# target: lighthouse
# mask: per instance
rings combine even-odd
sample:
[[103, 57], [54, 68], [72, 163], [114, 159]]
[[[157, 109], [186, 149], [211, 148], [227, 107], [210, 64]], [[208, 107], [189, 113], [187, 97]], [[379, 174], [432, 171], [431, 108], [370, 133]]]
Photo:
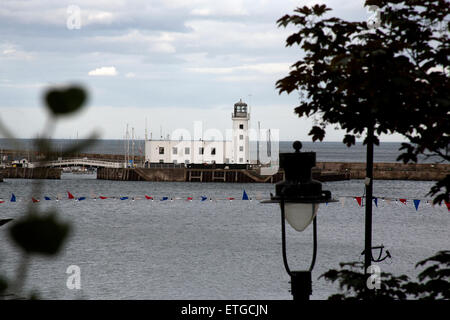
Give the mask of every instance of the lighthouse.
[[233, 149], [233, 157], [234, 163], [241, 164], [246, 164], [250, 162], [249, 155], [249, 138], [248, 134], [250, 115], [247, 104], [240, 99], [237, 103], [234, 104], [234, 110], [232, 114], [233, 132], [233, 139], [232, 143]]

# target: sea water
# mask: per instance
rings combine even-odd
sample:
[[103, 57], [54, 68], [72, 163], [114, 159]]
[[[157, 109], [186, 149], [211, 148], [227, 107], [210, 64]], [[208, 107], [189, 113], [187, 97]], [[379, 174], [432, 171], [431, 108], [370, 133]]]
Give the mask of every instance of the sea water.
[[[7, 201], [0, 204], [0, 218], [20, 218], [29, 204], [44, 212], [52, 207], [57, 209], [61, 220], [70, 222], [72, 226], [70, 236], [59, 255], [51, 259], [41, 256], [34, 257], [29, 261], [24, 292], [37, 291], [43, 299], [291, 299], [289, 279], [283, 265], [281, 251], [280, 210], [276, 204], [263, 204], [255, 198], [268, 198], [275, 186], [271, 184], [146, 182], [96, 180], [94, 175], [63, 175], [62, 180], [44, 180], [40, 195], [33, 192], [32, 187], [36, 180], [6, 179], [0, 186], [0, 198]], [[374, 181], [374, 195], [379, 197], [378, 206], [373, 208], [373, 245], [384, 245], [393, 257], [377, 264], [383, 272], [408, 275], [415, 280], [420, 270], [415, 268], [415, 263], [449, 247], [450, 216], [445, 206], [433, 207], [425, 201], [433, 181]], [[313, 275], [313, 299], [324, 299], [338, 291], [338, 286], [326, 282], [320, 275], [332, 268], [338, 268], [340, 262], [362, 261], [361, 253], [364, 248], [364, 210], [352, 197], [363, 195], [364, 185], [362, 179], [324, 183], [323, 188], [331, 191], [334, 198], [346, 201], [321, 205], [318, 214], [318, 252]], [[300, 233], [287, 226], [288, 261], [292, 270], [301, 270], [309, 267], [312, 253], [312, 227]], [[21, 259], [20, 250], [9, 241], [7, 224], [0, 228], [0, 273], [14, 279]], [[68, 289], [66, 269], [73, 265], [79, 266], [81, 273], [81, 289]], [[48, 195], [53, 200], [30, 204], [31, 196], [41, 198]], [[91, 199], [100, 195], [112, 197], [128, 196], [129, 200], [107, 199]], [[87, 196], [85, 201], [68, 200], [66, 190], [78, 197]], [[382, 197], [407, 199], [406, 205], [397, 201], [381, 201]], [[417, 212], [413, 204], [412, 199], [422, 199]], [[8, 202], [12, 192], [16, 195], [18, 203]], [[241, 200], [244, 189], [252, 201]], [[154, 196], [154, 201], [144, 200], [144, 194]], [[64, 196], [64, 200], [53, 201], [58, 193]], [[164, 196], [175, 200], [160, 201]], [[208, 201], [200, 201], [202, 196], [206, 196]], [[230, 197], [237, 200], [224, 200]]]

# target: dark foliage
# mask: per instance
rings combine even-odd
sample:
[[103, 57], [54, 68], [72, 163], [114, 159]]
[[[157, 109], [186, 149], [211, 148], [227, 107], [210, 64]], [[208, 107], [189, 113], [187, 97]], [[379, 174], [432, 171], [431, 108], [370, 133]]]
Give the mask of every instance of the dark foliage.
[[[286, 39], [286, 46], [298, 45], [305, 53], [305, 57], [292, 65], [289, 75], [277, 81], [276, 86], [280, 94], [300, 90], [302, 94], [295, 112], [299, 117], [319, 115], [322, 120], [309, 131], [313, 141], [324, 139], [327, 124], [337, 125], [348, 132], [342, 141], [348, 146], [355, 144], [355, 137], [361, 135], [369, 128], [375, 128], [375, 143], [378, 144], [377, 135], [399, 133], [410, 141], [402, 145], [399, 160], [416, 162], [419, 154], [449, 161], [450, 123], [449, 119], [450, 99], [449, 64], [450, 42], [448, 38], [450, 5], [444, 0], [367, 0], [365, 6], [377, 6], [380, 14], [379, 26], [375, 28], [365, 22], [352, 22], [328, 16], [329, 9], [324, 5], [296, 8], [293, 15], [285, 15], [277, 21], [279, 26], [295, 25], [299, 30]], [[448, 187], [446, 192], [435, 200], [448, 200]], [[439, 184], [433, 191], [435, 195], [443, 185]]]
[[380, 285], [379, 289], [368, 289], [367, 284], [367, 276], [363, 271], [363, 263], [359, 262], [345, 263], [340, 264], [341, 270], [332, 269], [321, 275], [319, 278], [323, 278], [332, 283], [337, 282], [342, 293], [334, 294], [329, 297], [330, 300], [359, 300], [363, 299], [382, 300], [430, 299], [431, 300], [450, 299], [450, 251], [440, 251], [435, 255], [417, 263], [416, 268], [431, 264], [418, 275], [419, 282], [412, 282], [406, 275], [396, 276], [389, 273], [380, 272]]

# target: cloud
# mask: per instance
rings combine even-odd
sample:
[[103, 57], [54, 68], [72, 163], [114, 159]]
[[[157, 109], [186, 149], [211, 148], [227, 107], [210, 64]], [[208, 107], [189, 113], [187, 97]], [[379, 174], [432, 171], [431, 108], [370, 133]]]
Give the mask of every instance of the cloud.
[[174, 53], [176, 50], [172, 43], [174, 40], [174, 36], [169, 32], [149, 33], [134, 29], [119, 35], [103, 35], [94, 37], [93, 39], [97, 45], [111, 45], [115, 48], [121, 48], [122, 50], [129, 51], [132, 53], [136, 53], [138, 51], [158, 53]]
[[[69, 127], [61, 126], [60, 138], [87, 129], [85, 121], [93, 121], [104, 127], [105, 137], [122, 137], [125, 121], [142, 123], [143, 112], [155, 125], [154, 132], [158, 132], [161, 123], [175, 127], [189, 124], [193, 116], [203, 118], [213, 126], [218, 117], [212, 106], [225, 105], [224, 115], [229, 116], [229, 107], [241, 97], [252, 96], [251, 104], [255, 106], [254, 118], [281, 127], [286, 137], [298, 137], [299, 120], [292, 110], [298, 103], [297, 95], [279, 95], [275, 87], [275, 81], [287, 75], [290, 66], [304, 54], [298, 47], [285, 48], [285, 40], [296, 28], [277, 28], [276, 20], [299, 5], [298, 1], [238, 0], [219, 1], [201, 0], [96, 0], [79, 0], [75, 1], [47, 0], [26, 1], [0, 0], [0, 110], [3, 115], [4, 107], [42, 107], [42, 91], [46, 85], [77, 81], [89, 90], [91, 105], [112, 107], [89, 110], [89, 116]], [[361, 21], [366, 19], [367, 13], [362, 3], [342, 0], [324, 0], [335, 9], [331, 14]], [[81, 10], [81, 29], [67, 29], [68, 5], [74, 3]], [[19, 126], [25, 136], [31, 136], [38, 125], [31, 118]], [[97, 114], [114, 114], [114, 124], [98, 120]], [[262, 108], [263, 104], [286, 107], [281, 115], [277, 108]], [[178, 116], [167, 118], [167, 113]], [[125, 113], [131, 117], [124, 120]], [[267, 112], [257, 113], [256, 109]], [[158, 113], [165, 116], [157, 118]]]
[[190, 72], [198, 73], [211, 74], [228, 74], [241, 71], [248, 72], [255, 72], [265, 74], [274, 74], [287, 73], [289, 70], [290, 63], [261, 63], [259, 64], [245, 64], [240, 66], [228, 67], [199, 67], [187, 68], [186, 70]]
[[33, 55], [31, 53], [21, 50], [17, 45], [10, 43], [2, 43], [4, 44], [0, 44], [0, 58], [7, 59], [29, 60], [33, 59]]
[[93, 76], [115, 76], [118, 74], [115, 67], [113, 66], [109, 67], [103, 67], [92, 70], [88, 72], [88, 75]]

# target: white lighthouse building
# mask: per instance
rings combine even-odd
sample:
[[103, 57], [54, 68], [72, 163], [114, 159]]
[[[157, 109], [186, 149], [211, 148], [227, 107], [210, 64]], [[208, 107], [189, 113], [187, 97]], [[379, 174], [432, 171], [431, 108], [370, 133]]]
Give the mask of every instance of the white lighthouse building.
[[175, 140], [165, 139], [158, 140], [150, 139], [145, 141], [145, 160], [147, 164], [172, 164], [176, 165], [181, 164], [187, 165], [192, 164], [250, 164], [249, 139], [249, 126], [250, 114], [246, 103], [241, 100], [234, 104], [234, 109], [231, 117], [232, 121], [232, 141], [205, 140], [201, 139], [196, 140], [190, 139], [186, 140], [181, 137]]

